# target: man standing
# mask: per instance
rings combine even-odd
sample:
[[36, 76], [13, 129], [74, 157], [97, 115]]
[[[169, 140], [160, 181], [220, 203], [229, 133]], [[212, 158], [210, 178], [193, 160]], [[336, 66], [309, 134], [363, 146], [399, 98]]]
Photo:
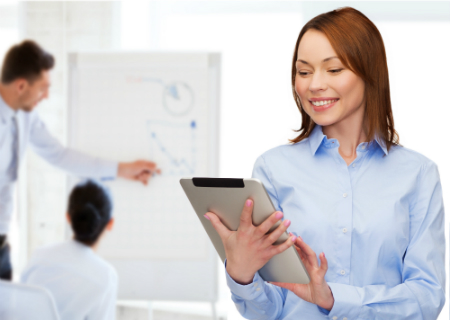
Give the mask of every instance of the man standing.
[[1, 71], [0, 88], [0, 279], [10, 280], [12, 276], [12, 270], [10, 262], [10, 248], [6, 237], [9, 227], [13, 209], [12, 199], [14, 186], [17, 179], [19, 163], [24, 157], [26, 148], [29, 144], [35, 152], [51, 164], [78, 176], [108, 179], [119, 177], [140, 181], [146, 185], [151, 176], [159, 171], [155, 163], [143, 160], [127, 163], [118, 163], [89, 156], [62, 146], [48, 131], [45, 125], [40, 119], [35, 109], [39, 102], [48, 97], [48, 91], [51, 84], [49, 74], [54, 65], [54, 59], [52, 55], [45, 51], [35, 42], [27, 40], [10, 48], [5, 57]]

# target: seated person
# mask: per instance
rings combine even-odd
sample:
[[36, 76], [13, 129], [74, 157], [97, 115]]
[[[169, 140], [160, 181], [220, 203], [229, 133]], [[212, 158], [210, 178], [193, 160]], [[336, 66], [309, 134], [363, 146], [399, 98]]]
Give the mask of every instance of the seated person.
[[52, 293], [61, 319], [81, 320], [88, 319], [115, 319], [115, 307], [118, 279], [116, 272], [112, 266], [95, 253], [100, 240], [107, 230], [111, 230], [113, 226], [112, 209], [112, 203], [109, 194], [103, 187], [90, 179], [75, 186], [70, 195], [68, 207], [67, 218], [74, 233], [74, 238], [62, 243], [38, 249], [32, 257], [22, 276], [22, 282], [44, 287]]

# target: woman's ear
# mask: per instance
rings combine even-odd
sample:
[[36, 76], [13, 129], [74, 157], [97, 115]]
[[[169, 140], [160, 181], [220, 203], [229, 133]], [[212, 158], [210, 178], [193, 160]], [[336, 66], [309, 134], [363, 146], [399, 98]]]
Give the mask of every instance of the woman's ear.
[[66, 214], [66, 219], [70, 226], [71, 222], [70, 215], [67, 213]]
[[109, 222], [107, 223], [106, 228], [109, 232], [110, 231], [113, 229], [114, 223], [114, 218], [111, 218]]

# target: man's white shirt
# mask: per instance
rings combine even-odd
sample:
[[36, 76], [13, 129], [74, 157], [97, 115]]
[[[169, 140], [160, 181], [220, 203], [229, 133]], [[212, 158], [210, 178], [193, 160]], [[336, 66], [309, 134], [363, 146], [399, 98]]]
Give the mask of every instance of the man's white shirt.
[[[30, 112], [16, 111], [9, 107], [0, 96], [0, 235], [6, 235], [9, 229], [13, 207], [13, 199], [14, 187], [16, 180], [10, 173], [14, 166], [19, 166], [24, 157], [29, 144], [32, 150], [51, 164], [68, 172], [80, 177], [88, 177], [100, 179], [114, 179], [117, 175], [118, 163], [113, 161], [109, 161], [90, 156], [63, 146], [58, 140], [51, 135], [35, 110]], [[14, 131], [14, 117], [16, 117], [18, 134], [18, 163], [14, 163]]]

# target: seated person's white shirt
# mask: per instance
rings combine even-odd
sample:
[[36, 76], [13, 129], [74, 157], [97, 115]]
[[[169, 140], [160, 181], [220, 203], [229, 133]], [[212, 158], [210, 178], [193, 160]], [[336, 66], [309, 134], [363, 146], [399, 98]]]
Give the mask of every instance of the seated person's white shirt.
[[44, 287], [52, 293], [61, 319], [68, 320], [90, 320], [115, 319], [115, 313], [118, 279], [117, 274], [113, 267], [99, 256], [88, 246], [74, 240], [70, 240], [59, 244], [37, 249], [21, 277], [22, 282]]

